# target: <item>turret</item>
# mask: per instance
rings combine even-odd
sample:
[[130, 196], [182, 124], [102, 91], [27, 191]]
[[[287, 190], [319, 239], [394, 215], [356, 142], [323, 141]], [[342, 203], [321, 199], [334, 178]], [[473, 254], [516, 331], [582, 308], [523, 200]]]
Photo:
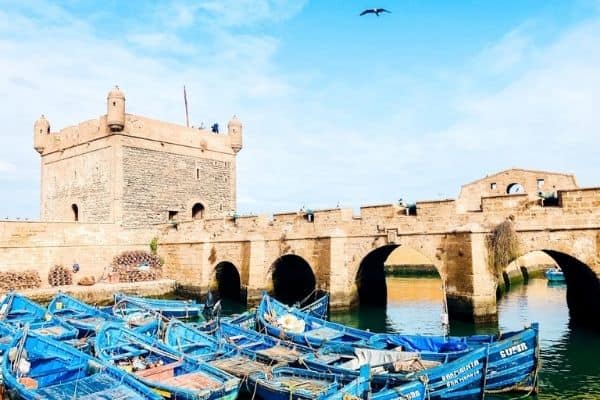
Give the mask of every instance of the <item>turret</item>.
[[239, 152], [242, 148], [243, 144], [242, 143], [242, 126], [241, 122], [238, 117], [234, 115], [227, 125], [228, 129], [228, 134], [230, 138], [231, 147], [235, 153]]
[[107, 124], [111, 131], [115, 132], [123, 130], [125, 123], [125, 98], [124, 94], [117, 86], [108, 93], [107, 102]]
[[44, 150], [46, 140], [46, 136], [50, 134], [50, 126], [49, 121], [42, 114], [39, 119], [35, 121], [34, 126], [34, 148], [38, 153], [42, 154]]

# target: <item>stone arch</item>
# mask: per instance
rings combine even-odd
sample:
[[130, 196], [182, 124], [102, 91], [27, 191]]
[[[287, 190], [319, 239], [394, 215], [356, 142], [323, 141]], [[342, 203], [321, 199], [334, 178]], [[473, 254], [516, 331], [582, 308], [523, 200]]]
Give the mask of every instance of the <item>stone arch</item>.
[[564, 273], [567, 290], [566, 300], [569, 310], [571, 322], [575, 324], [591, 326], [600, 330], [600, 280], [590, 263], [584, 256], [584, 254], [572, 255], [574, 253], [573, 249], [562, 248], [566, 246], [554, 246], [550, 243], [538, 243], [538, 247], [526, 246], [524, 253], [525, 255], [534, 251], [539, 251], [548, 255]]
[[205, 206], [202, 203], [198, 202], [192, 206], [192, 219], [195, 220], [199, 219], [203, 219], [205, 210]]
[[304, 299], [314, 293], [317, 283], [315, 274], [309, 263], [302, 257], [295, 254], [285, 254], [276, 259], [271, 265], [269, 269], [269, 275], [271, 279], [272, 289], [272, 295], [279, 300], [287, 304], [291, 305]]
[[600, 328], [600, 281], [595, 273], [590, 266], [578, 259], [564, 252], [548, 249], [541, 250], [554, 259], [563, 272], [567, 287], [567, 303], [569, 310], [571, 321], [578, 324], [588, 325], [592, 324], [595, 328]]
[[394, 251], [401, 248], [406, 249], [418, 254], [430, 265], [434, 266], [439, 276], [443, 279], [439, 266], [430, 258], [421, 252], [409, 246], [402, 246], [394, 243], [381, 246], [370, 251], [360, 261], [355, 276], [354, 283], [356, 287], [357, 299], [360, 304], [367, 304], [380, 306], [387, 304], [386, 262]]
[[238, 301], [244, 301], [241, 279], [241, 275], [237, 267], [232, 262], [226, 261], [221, 261], [214, 266], [213, 273], [212, 282], [210, 286], [213, 292], [218, 295], [219, 298], [226, 298]]
[[530, 276], [536, 276], [541, 274], [547, 269], [557, 265], [555, 260], [542, 250], [534, 250], [522, 254], [514, 260], [509, 263], [502, 271], [502, 281], [498, 283], [501, 290], [503, 285], [506, 289], [511, 286], [528, 280]]

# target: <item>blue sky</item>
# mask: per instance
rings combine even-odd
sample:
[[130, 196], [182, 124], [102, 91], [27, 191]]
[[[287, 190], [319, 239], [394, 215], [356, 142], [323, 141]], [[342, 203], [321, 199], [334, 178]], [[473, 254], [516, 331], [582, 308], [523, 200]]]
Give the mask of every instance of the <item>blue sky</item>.
[[[238, 114], [244, 124], [244, 148], [238, 157], [238, 207], [240, 213], [263, 213], [314, 208], [395, 202], [400, 197], [410, 201], [456, 196], [461, 184], [512, 166], [576, 173], [581, 186], [599, 186], [600, 68], [600, 3], [596, 1], [436, 1], [414, 0], [324, 1], [249, 0], [89, 2], [71, 0], [54, 2], [34, 1], [2, 1], [0, 8], [0, 138], [0, 217], [37, 218], [39, 203], [39, 157], [32, 147], [32, 122], [42, 113], [46, 114], [55, 130], [104, 113], [106, 92], [116, 83], [127, 93], [127, 111], [183, 124], [181, 85], [187, 84], [192, 123], [225, 123], [232, 114]], [[385, 6], [392, 14], [358, 17], [361, 9]]]

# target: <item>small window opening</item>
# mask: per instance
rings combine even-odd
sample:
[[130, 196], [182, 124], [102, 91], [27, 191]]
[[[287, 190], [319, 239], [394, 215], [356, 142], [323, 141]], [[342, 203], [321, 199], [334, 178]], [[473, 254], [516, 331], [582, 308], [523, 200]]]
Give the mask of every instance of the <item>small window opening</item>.
[[490, 189], [492, 190], [496, 190], [497, 188], [497, 184], [495, 183], [491, 183], [490, 185]]
[[114, 100], [113, 102], [113, 106], [116, 106], [116, 102]]
[[76, 204], [72, 204], [71, 209], [72, 209], [74, 221], [77, 222], [79, 220], [79, 216], [78, 207]]
[[168, 211], [168, 219], [169, 221], [173, 221], [177, 215], [178, 213], [178, 211]]
[[196, 170], [196, 179], [199, 180], [200, 178], [200, 170], [198, 167]]
[[543, 188], [545, 181], [544, 179], [540, 178], [538, 179], [537, 180], [537, 188], [539, 189]]
[[520, 194], [525, 193], [525, 190], [523, 186], [519, 183], [510, 183], [512, 184], [508, 185], [507, 190], [506, 189], [507, 194]]
[[193, 206], [192, 211], [192, 218], [195, 219], [202, 219], [203, 217], [204, 212], [205, 208], [201, 203], [197, 203]]

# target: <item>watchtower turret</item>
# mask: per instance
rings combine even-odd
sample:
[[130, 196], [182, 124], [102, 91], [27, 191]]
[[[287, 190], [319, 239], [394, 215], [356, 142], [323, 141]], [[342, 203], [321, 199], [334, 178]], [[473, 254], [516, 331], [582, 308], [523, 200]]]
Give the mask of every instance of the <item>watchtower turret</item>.
[[117, 85], [108, 93], [107, 102], [107, 124], [111, 131], [115, 132], [123, 130], [125, 123], [125, 98], [124, 94]]
[[231, 147], [235, 153], [239, 152], [243, 148], [242, 137], [242, 126], [241, 122], [238, 117], [234, 115], [227, 125], [228, 129], [228, 134], [230, 138]]
[[37, 152], [41, 154], [44, 150], [46, 140], [46, 136], [50, 134], [50, 126], [49, 121], [42, 114], [39, 119], [35, 121], [34, 126], [34, 148]]

